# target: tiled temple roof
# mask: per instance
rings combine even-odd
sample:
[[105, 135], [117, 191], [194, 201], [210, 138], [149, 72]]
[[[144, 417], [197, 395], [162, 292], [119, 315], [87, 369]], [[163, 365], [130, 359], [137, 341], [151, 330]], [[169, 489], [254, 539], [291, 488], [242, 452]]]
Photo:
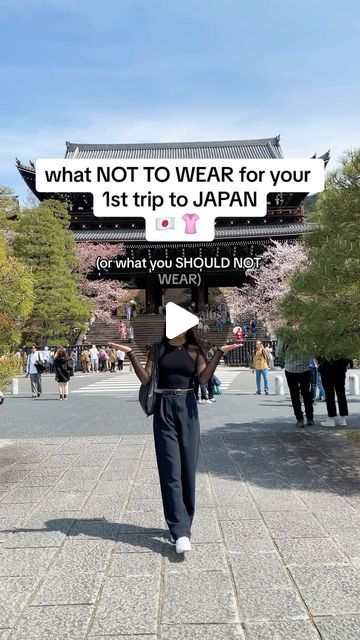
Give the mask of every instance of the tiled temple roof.
[[184, 142], [160, 143], [128, 144], [82, 144], [66, 142], [66, 158], [87, 159], [125, 159], [148, 158], [192, 158], [209, 159], [213, 158], [232, 159], [283, 158], [280, 142], [280, 136], [272, 138], [245, 140]]
[[[256, 238], [270, 237], [275, 238], [291, 236], [298, 236], [312, 229], [314, 225], [307, 222], [302, 223], [266, 224], [260, 225], [215, 227], [215, 240], [235, 239], [239, 238], [249, 240]], [[145, 229], [117, 229], [87, 229], [73, 231], [74, 237], [77, 242], [145, 242]]]

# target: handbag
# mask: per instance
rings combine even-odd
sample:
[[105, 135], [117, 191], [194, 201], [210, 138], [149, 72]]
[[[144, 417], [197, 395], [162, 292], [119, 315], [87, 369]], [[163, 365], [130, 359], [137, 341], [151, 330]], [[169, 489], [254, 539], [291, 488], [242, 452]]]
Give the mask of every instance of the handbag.
[[158, 369], [159, 359], [160, 343], [156, 341], [154, 351], [154, 355], [152, 365], [151, 377], [149, 383], [145, 384], [141, 384], [139, 391], [139, 396], [138, 398], [141, 406], [144, 412], [148, 416], [153, 415], [155, 407], [156, 400], [156, 396], [155, 391], [157, 387], [158, 377]]
[[34, 365], [36, 369], [38, 374], [42, 374], [45, 370], [46, 372], [46, 367], [43, 363], [43, 362], [39, 360], [35, 362]]
[[222, 395], [222, 391], [220, 385], [215, 384], [213, 388], [213, 394], [216, 395]]

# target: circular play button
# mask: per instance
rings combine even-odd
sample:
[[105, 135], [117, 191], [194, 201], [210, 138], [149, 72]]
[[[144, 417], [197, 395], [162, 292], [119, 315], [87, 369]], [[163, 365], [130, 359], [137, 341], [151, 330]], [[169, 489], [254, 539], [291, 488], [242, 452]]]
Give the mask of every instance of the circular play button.
[[169, 340], [179, 335], [186, 332], [187, 330], [196, 326], [199, 321], [198, 317], [174, 303], [170, 302], [166, 304], [166, 336]]

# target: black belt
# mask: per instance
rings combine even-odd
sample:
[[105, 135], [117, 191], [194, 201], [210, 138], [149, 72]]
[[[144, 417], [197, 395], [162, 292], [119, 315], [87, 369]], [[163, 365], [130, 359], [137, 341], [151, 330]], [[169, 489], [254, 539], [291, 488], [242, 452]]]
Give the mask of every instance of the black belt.
[[172, 395], [179, 396], [184, 394], [185, 393], [194, 391], [193, 387], [190, 389], [157, 389], [156, 388], [155, 393], [163, 395]]

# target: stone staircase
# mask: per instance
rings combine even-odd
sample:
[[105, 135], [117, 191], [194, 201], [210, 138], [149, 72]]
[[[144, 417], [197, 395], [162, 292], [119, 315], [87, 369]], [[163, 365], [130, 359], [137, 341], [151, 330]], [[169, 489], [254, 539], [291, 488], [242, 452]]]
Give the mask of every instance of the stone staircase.
[[[132, 348], [141, 361], [144, 361], [146, 352], [145, 345], [161, 339], [163, 335], [165, 322], [165, 316], [153, 315], [145, 315], [143, 316], [138, 316], [129, 321], [117, 317], [107, 322], [96, 320], [92, 325], [87, 334], [87, 343], [95, 344], [98, 346], [106, 346], [110, 342], [120, 343], [120, 338], [117, 327], [122, 319], [128, 328], [130, 323], [134, 330], [134, 340], [132, 344]], [[223, 332], [219, 333], [216, 329], [216, 325], [215, 321], [207, 320], [210, 329], [207, 333], [198, 332], [199, 337], [205, 341], [209, 341], [215, 345], [219, 346], [234, 338], [231, 325], [227, 324]], [[259, 339], [263, 339], [264, 333], [259, 327], [258, 331]]]

